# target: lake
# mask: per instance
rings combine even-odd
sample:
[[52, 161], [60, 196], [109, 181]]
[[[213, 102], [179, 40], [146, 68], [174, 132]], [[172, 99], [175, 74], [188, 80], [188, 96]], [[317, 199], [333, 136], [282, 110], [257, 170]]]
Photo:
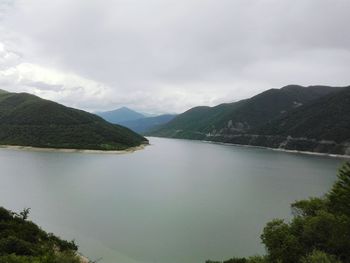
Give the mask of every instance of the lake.
[[96, 154], [28, 151], [0, 149], [1, 180], [0, 189], [0, 205], [12, 210], [19, 211], [26, 207], [31, 207], [30, 218], [48, 231], [70, 240], [75, 239], [81, 251], [92, 259], [104, 258], [98, 262], [109, 263], [204, 263], [206, 259], [224, 260], [234, 256], [246, 256], [265, 253], [259, 237], [266, 222], [276, 217], [290, 219], [290, 203], [296, 200], [313, 196], [320, 196], [328, 190], [336, 178], [336, 170], [344, 160], [337, 158], [282, 152], [265, 149], [214, 144], [201, 142], [171, 139], [149, 138], [151, 145], [142, 150], [127, 154]]

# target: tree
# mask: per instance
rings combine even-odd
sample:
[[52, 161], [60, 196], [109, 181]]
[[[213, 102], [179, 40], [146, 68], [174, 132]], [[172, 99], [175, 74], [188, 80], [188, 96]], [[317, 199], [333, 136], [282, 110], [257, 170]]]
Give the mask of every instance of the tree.
[[339, 214], [340, 213], [350, 216], [350, 163], [346, 161], [343, 165], [339, 170], [339, 171], [337, 175], [338, 179], [337, 181], [333, 186], [328, 195], [328, 198], [330, 202], [330, 210], [331, 210], [335, 213]]
[[290, 225], [279, 219], [275, 219], [267, 224], [263, 231], [263, 233], [261, 236], [262, 241], [265, 245], [268, 253], [268, 257], [269, 261], [273, 262], [293, 263], [298, 262], [299, 257], [301, 250], [300, 245], [296, 236], [292, 233]]
[[286, 223], [282, 220], [277, 219], [270, 222], [265, 227], [261, 238], [266, 247], [268, 253], [268, 257], [271, 262], [291, 263], [305, 261], [308, 255], [310, 255], [310, 260], [317, 256], [321, 257], [319, 253], [311, 254], [315, 251], [336, 255], [341, 260], [345, 262], [350, 262], [350, 163], [345, 163], [340, 169], [338, 173], [338, 179], [334, 184], [329, 193], [324, 198], [312, 198], [295, 202], [291, 206], [294, 217], [290, 223]]
[[291, 205], [293, 218], [290, 223], [280, 219], [274, 219], [266, 225], [261, 236], [262, 242], [265, 245], [267, 253], [266, 257], [247, 258], [246, 263], [338, 263], [342, 262], [346, 263], [350, 263], [350, 163], [346, 163], [338, 170], [337, 179], [328, 194], [321, 198], [311, 198], [307, 200], [301, 200], [296, 202]]
[[20, 212], [20, 215], [21, 219], [25, 221], [27, 218], [28, 220], [29, 211], [30, 213], [30, 208], [24, 208], [22, 212]]

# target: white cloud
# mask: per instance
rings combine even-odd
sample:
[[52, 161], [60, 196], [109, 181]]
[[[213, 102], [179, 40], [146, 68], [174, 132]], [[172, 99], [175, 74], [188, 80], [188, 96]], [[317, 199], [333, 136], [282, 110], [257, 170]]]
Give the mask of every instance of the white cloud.
[[110, 109], [125, 105], [142, 111], [159, 112], [180, 112], [197, 105], [213, 105], [217, 103], [233, 101], [248, 97], [269, 88], [276, 88], [292, 83], [304, 85], [316, 84], [349, 85], [350, 51], [350, 18], [348, 14], [350, 0], [319, 0], [299, 1], [277, 0], [152, 0], [148, 1], [130, 0], [106, 0], [102, 1], [70, 0], [7, 0], [0, 2], [0, 49], [0, 84], [14, 91], [27, 91], [68, 105], [90, 110]]
[[5, 45], [4, 44], [0, 42], [0, 70], [3, 69], [5, 69], [12, 66], [17, 64], [20, 59], [20, 56], [14, 52], [9, 51], [5, 49]]
[[5, 90], [16, 92], [23, 91], [35, 94], [44, 98], [61, 101], [63, 103], [71, 106], [84, 107], [87, 109], [92, 106], [99, 106], [103, 105], [110, 92], [110, 88], [103, 84], [77, 75], [73, 73], [64, 72], [30, 63], [22, 62], [19, 56], [12, 52], [7, 51], [3, 43], [0, 43], [0, 64], [1, 68], [0, 73], [0, 83]]

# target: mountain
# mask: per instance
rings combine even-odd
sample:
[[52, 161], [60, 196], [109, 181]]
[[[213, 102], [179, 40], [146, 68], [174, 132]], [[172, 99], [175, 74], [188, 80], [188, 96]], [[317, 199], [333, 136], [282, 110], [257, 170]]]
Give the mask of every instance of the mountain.
[[[148, 135], [166, 137], [206, 140], [239, 144], [299, 150], [347, 154], [348, 148], [347, 143], [350, 138], [350, 130], [347, 125], [340, 126], [339, 123], [347, 123], [349, 114], [346, 95], [348, 88], [321, 86], [304, 87], [296, 85], [290, 85], [279, 89], [270, 89], [251, 98], [237, 102], [224, 104], [213, 107], [195, 107], [178, 116], [155, 131], [149, 133]], [[320, 141], [325, 139], [334, 141], [333, 144]], [[326, 132], [321, 129], [326, 129], [330, 132], [325, 137]], [[342, 137], [338, 138], [340, 133]], [[326, 120], [324, 116], [328, 116]]]
[[142, 134], [146, 132], [148, 132], [154, 129], [156, 129], [161, 125], [166, 123], [172, 120], [177, 115], [171, 114], [163, 114], [165, 115], [161, 115], [153, 117], [142, 118], [140, 119], [121, 122], [119, 124], [128, 128], [138, 133]]
[[308, 102], [323, 96], [331, 92], [339, 90], [339, 88], [328, 87], [324, 86], [317, 86], [305, 87], [294, 85], [290, 85], [279, 89], [270, 89], [251, 98], [237, 102], [220, 104], [214, 107], [201, 106], [193, 108], [179, 115], [170, 122], [163, 126], [159, 129], [151, 133], [153, 135], [169, 137], [183, 137], [181, 138], [205, 137], [208, 133], [213, 134], [224, 133], [239, 133], [246, 132], [262, 125], [273, 118], [277, 118], [283, 115], [288, 111], [301, 106]]
[[145, 113], [140, 113], [130, 109], [126, 107], [123, 107], [112, 111], [102, 112], [95, 113], [107, 121], [112, 123], [121, 125], [127, 127], [132, 130], [138, 133], [143, 133], [154, 129], [161, 125], [166, 123], [173, 119], [176, 116], [172, 114], [166, 114], [157, 116], [153, 116], [149, 114]]
[[[337, 152], [339, 148], [346, 148], [348, 145], [350, 151], [350, 85], [338, 92], [330, 94], [292, 111], [280, 118], [272, 121], [266, 124], [255, 131], [255, 133], [263, 135], [277, 135], [286, 137], [290, 137], [284, 143], [289, 144], [293, 144], [293, 140], [291, 138], [301, 138], [301, 142], [307, 147], [310, 145], [315, 145], [319, 147], [334, 148], [332, 151]], [[322, 145], [317, 145], [317, 142], [322, 142]], [[346, 154], [350, 154], [349, 150]]]
[[146, 143], [147, 139], [122, 126], [112, 124], [93, 114], [88, 113], [84, 111], [67, 107], [51, 101], [42, 99], [36, 96], [26, 93], [16, 93], [0, 92], [0, 145], [15, 145], [39, 147], [62, 148], [87, 149], [106, 150], [120, 150]]
[[122, 122], [130, 121], [139, 119], [144, 118], [145, 118], [145, 115], [130, 109], [126, 107], [122, 107], [115, 110], [103, 112], [97, 112], [96, 114], [104, 119], [110, 123], [119, 124]]

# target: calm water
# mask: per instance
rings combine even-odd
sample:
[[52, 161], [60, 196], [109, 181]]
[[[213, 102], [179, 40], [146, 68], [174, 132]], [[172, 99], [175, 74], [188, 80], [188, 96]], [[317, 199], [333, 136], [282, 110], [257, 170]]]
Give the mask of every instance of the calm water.
[[326, 192], [335, 180], [335, 171], [342, 159], [279, 152], [270, 150], [220, 145], [192, 141], [150, 138], [151, 145], [144, 150], [129, 154], [118, 155], [106, 154], [52, 153], [0, 149], [1, 178], [0, 191], [0, 205], [13, 210], [21, 210], [25, 207], [31, 207], [31, 218], [45, 229], [68, 239], [75, 239], [80, 246], [80, 250], [92, 259], [103, 258], [103, 263], [203, 263], [207, 259], [227, 259], [233, 256], [246, 256], [264, 252], [259, 236], [265, 223], [275, 217], [290, 218], [289, 204], [295, 200], [312, 196], [319, 196]]

